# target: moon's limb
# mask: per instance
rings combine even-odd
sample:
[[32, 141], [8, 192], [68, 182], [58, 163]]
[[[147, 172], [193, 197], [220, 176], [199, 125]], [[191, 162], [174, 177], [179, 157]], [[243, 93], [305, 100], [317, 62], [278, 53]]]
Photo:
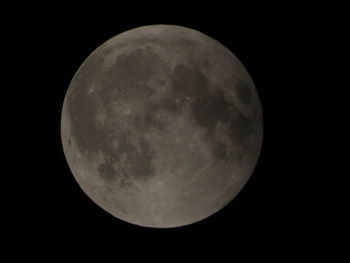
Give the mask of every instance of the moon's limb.
[[233, 54], [219, 43], [199, 32], [182, 27], [157, 25], [138, 28], [122, 33], [103, 44], [86, 59], [75, 75], [66, 94], [62, 112], [61, 129], [63, 148], [72, 173], [85, 193], [101, 207], [116, 217], [134, 224], [155, 227], [173, 227], [189, 224], [210, 216], [231, 201], [244, 185], [253, 171], [259, 155], [262, 141], [262, 110], [254, 84], [244, 67]]

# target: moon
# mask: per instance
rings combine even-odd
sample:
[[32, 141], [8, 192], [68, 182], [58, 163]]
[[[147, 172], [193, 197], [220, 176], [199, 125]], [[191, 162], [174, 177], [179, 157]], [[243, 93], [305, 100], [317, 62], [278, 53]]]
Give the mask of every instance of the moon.
[[136, 28], [122, 33], [105, 42], [89, 55], [73, 77], [64, 99], [61, 118], [61, 137], [64, 153], [72, 174], [84, 192], [99, 206], [112, 215], [124, 221], [145, 227], [166, 228], [188, 225], [207, 218], [227, 205], [245, 185], [254, 170], [261, 151], [263, 136], [263, 117], [261, 105], [255, 86], [248, 72], [233, 53], [217, 41], [196, 30], [174, 25], [153, 25]]

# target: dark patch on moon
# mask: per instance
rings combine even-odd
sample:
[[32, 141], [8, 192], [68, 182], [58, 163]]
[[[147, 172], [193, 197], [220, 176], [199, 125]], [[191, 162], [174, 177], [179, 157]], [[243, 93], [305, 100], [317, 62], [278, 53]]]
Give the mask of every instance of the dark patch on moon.
[[122, 54], [117, 57], [116, 61], [105, 76], [103, 86], [104, 88], [100, 95], [107, 101], [111, 101], [111, 97], [120, 100], [131, 100], [135, 99], [139, 100], [143, 100], [148, 98], [156, 92], [154, 88], [147, 85], [147, 82], [153, 74], [164, 67], [164, 66], [158, 55], [148, 50], [137, 49], [129, 54]]
[[236, 159], [237, 160], [242, 160], [244, 156], [245, 151], [246, 150], [241, 147], [240, 147], [234, 152], [232, 152], [231, 157]]
[[173, 84], [172, 87], [174, 91], [179, 93], [185, 96], [191, 96], [193, 97], [198, 95], [205, 89], [207, 85], [205, 76], [199, 71], [193, 68], [183, 64], [178, 64], [175, 68], [172, 75], [172, 80]]
[[227, 145], [222, 142], [215, 142], [213, 148], [213, 153], [216, 158], [220, 160], [226, 160], [227, 156]]
[[99, 165], [98, 170], [100, 176], [104, 179], [108, 181], [116, 180], [115, 179], [115, 172], [112, 165], [109, 161], [107, 161], [104, 163]]
[[119, 183], [119, 185], [122, 189], [126, 189], [132, 187], [133, 184], [130, 179], [129, 176], [126, 176], [122, 177]]
[[135, 148], [134, 144], [130, 143], [127, 135], [125, 134], [121, 136], [119, 136], [115, 139], [114, 140], [117, 146], [115, 148], [111, 148], [113, 149], [113, 154], [109, 157], [116, 156], [114, 157], [118, 159], [122, 154], [133, 155], [136, 151], [136, 146]]
[[214, 132], [216, 124], [220, 121], [225, 123], [230, 120], [231, 113], [230, 108], [231, 110], [231, 104], [226, 101], [224, 97], [220, 91], [215, 92], [212, 96], [207, 89], [204, 89], [201, 95], [195, 99], [192, 105], [192, 109], [194, 116], [199, 124], [200, 125], [207, 128], [210, 133]]
[[144, 117], [137, 117], [135, 121], [136, 125], [137, 128], [138, 126], [140, 130], [145, 132], [151, 128], [154, 128], [158, 130], [163, 130], [166, 126], [167, 125], [165, 121], [157, 117], [155, 107], [151, 107], [151, 108], [147, 110]]
[[236, 109], [233, 113], [231, 122], [230, 123], [230, 127], [231, 133], [233, 137], [236, 141], [236, 143], [239, 143], [243, 145], [246, 145], [248, 137], [249, 137], [252, 132], [253, 128], [253, 120], [248, 118], [237, 110]]
[[214, 131], [215, 127], [219, 121], [226, 122], [230, 120], [231, 112], [231, 103], [226, 100], [222, 91], [220, 91], [218, 87], [212, 94], [209, 90], [209, 85], [208, 80], [204, 74], [198, 69], [190, 67], [185, 65], [179, 64], [175, 69], [173, 73], [173, 85], [172, 87], [175, 92], [183, 96], [187, 96], [192, 98], [191, 109], [196, 122], [202, 127], [206, 128], [210, 137]]
[[[191, 97], [191, 102], [190, 106], [194, 118], [198, 125], [206, 129], [206, 136], [208, 141], [212, 143], [212, 152], [216, 158], [220, 160], [236, 158], [243, 154], [238, 150], [236, 155], [227, 155], [226, 145], [212, 138], [216, 127], [219, 122], [228, 124], [231, 134], [231, 141], [235, 144], [247, 145], [247, 140], [253, 130], [253, 120], [247, 117], [242, 113], [230, 102], [226, 98], [223, 90], [218, 87], [210, 92], [209, 87], [210, 83], [204, 74], [201, 73], [200, 69], [195, 68], [185, 65], [180, 64], [174, 69], [173, 76], [173, 83], [172, 88], [175, 95], [172, 103], [167, 101], [168, 107], [175, 110], [182, 107], [174, 104], [175, 98], [182, 100], [185, 97]], [[247, 103], [251, 95], [250, 91], [246, 85], [242, 83], [239, 87], [240, 93], [240, 99]]]
[[173, 114], [177, 114], [182, 108], [183, 110], [184, 102], [183, 98], [176, 97], [176, 96], [172, 91], [170, 94], [159, 102], [158, 105], [160, 109], [164, 109], [169, 112]]
[[235, 89], [238, 97], [240, 101], [244, 104], [248, 104], [250, 101], [252, 94], [251, 89], [250, 91], [249, 85], [244, 82], [240, 82], [236, 85]]

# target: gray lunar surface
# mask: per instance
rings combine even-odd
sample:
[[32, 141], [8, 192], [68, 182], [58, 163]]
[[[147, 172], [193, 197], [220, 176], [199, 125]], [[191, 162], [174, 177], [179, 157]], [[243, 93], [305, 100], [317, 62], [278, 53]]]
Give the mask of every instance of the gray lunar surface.
[[183, 27], [170, 25], [156, 25], [136, 28], [117, 35], [100, 46], [84, 61], [72, 80], [64, 100], [61, 122], [61, 133], [63, 149], [71, 171], [83, 191], [98, 205], [106, 211], [119, 219], [142, 226], [166, 228], [190, 224], [206, 218], [221, 209], [233, 199], [246, 183], [255, 168], [261, 149], [263, 134], [263, 122], [261, 104], [252, 79], [237, 57], [217, 41], [197, 31]]

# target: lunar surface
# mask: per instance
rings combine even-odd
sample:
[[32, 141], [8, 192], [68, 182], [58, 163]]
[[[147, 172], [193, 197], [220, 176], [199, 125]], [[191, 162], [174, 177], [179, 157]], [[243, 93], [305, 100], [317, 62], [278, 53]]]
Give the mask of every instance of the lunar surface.
[[239, 192], [252, 174], [260, 154], [263, 136], [263, 122], [261, 104], [252, 79], [237, 57], [217, 41], [197, 31], [184, 27], [169, 25], [156, 25], [136, 28], [117, 35], [100, 46], [84, 61], [72, 80], [64, 100], [61, 122], [61, 135], [64, 152], [71, 171], [83, 191], [99, 206], [117, 218], [141, 226], [165, 228], [190, 224], [208, 217], [228, 204]]

